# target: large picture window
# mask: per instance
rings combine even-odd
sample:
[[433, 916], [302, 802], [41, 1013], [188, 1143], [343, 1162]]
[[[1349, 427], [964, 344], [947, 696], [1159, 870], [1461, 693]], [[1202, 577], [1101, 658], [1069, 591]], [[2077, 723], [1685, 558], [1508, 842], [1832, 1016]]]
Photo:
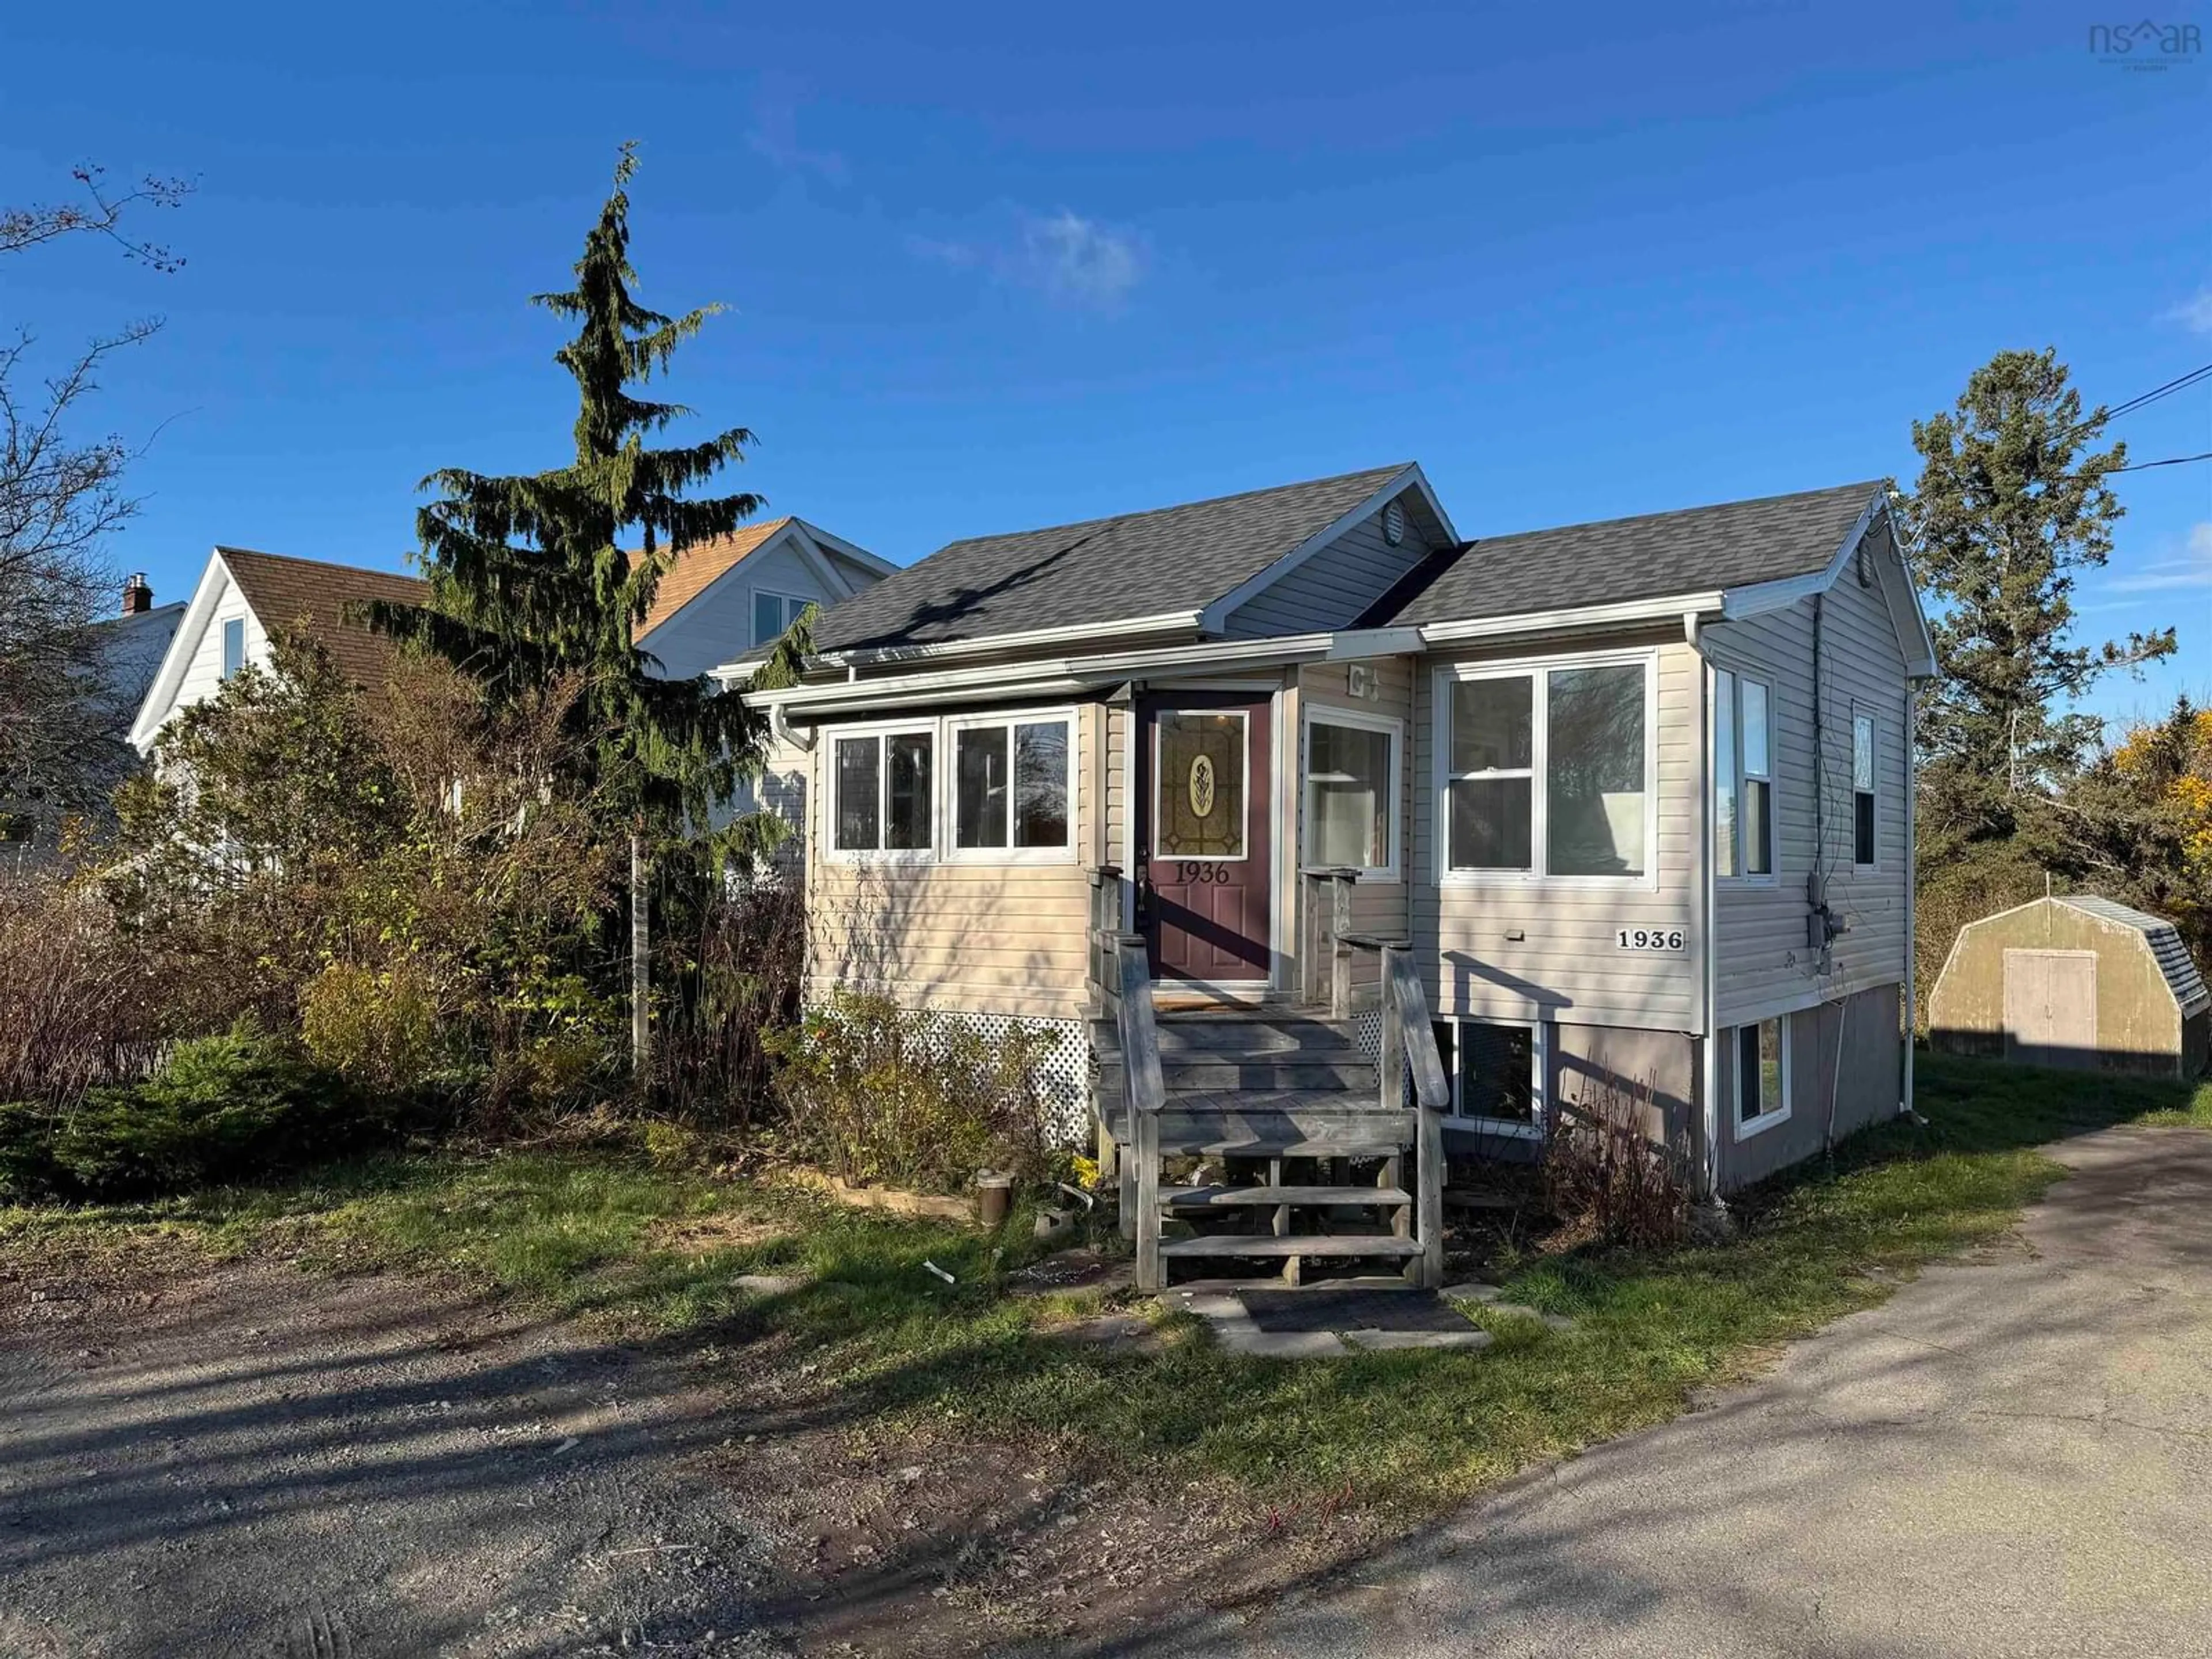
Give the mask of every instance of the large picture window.
[[1318, 708], [1309, 717], [1307, 745], [1306, 846], [1303, 862], [1314, 866], [1356, 869], [1366, 874], [1395, 875], [1397, 866], [1397, 811], [1400, 728], [1397, 722], [1333, 708]]
[[832, 745], [832, 848], [836, 853], [855, 856], [875, 854], [926, 857], [933, 847], [934, 732], [923, 729], [837, 736]]
[[1447, 680], [1443, 836], [1449, 871], [1567, 878], [1644, 878], [1652, 871], [1651, 659], [1552, 665]]
[[956, 724], [953, 727], [953, 844], [956, 851], [1063, 851], [1070, 846], [1070, 780], [1072, 722], [1065, 714], [1042, 719]]
[[1775, 872], [1771, 713], [1771, 690], [1765, 682], [1720, 669], [1713, 676], [1715, 872], [1723, 878], [1771, 876]]

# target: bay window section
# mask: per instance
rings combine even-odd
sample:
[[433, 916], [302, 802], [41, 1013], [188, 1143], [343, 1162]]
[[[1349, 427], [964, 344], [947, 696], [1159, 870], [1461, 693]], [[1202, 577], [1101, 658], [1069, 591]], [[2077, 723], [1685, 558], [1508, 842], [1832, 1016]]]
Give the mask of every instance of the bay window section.
[[1653, 663], [1644, 659], [1545, 667], [1449, 681], [1446, 742], [1445, 837], [1449, 870], [1574, 878], [1640, 878], [1650, 874], [1652, 735], [1649, 714]]
[[834, 743], [833, 849], [841, 854], [927, 854], [933, 846], [933, 732], [925, 730], [836, 737]]
[[1071, 847], [1070, 770], [1072, 723], [1065, 714], [1042, 719], [959, 724], [954, 726], [953, 842], [957, 852], [1061, 854]]
[[1397, 729], [1395, 724], [1357, 722], [1341, 711], [1316, 712], [1309, 723], [1305, 863], [1312, 866], [1356, 869], [1364, 872], [1392, 872], [1396, 869]]
[[1455, 869], [1527, 872], [1532, 868], [1534, 779], [1534, 675], [1457, 681], [1451, 689], [1449, 801], [1450, 865]]

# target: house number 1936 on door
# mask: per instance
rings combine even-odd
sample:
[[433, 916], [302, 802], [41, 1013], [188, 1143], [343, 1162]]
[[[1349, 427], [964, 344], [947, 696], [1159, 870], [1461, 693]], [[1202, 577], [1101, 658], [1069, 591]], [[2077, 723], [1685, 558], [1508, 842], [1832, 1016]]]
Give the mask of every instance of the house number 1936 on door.
[[1223, 884], [1230, 879], [1228, 869], [1225, 864], [1185, 860], [1177, 862], [1176, 880], [1183, 885]]
[[1686, 949], [1684, 929], [1677, 928], [1623, 928], [1617, 931], [1618, 948], [1646, 954], [1681, 954]]

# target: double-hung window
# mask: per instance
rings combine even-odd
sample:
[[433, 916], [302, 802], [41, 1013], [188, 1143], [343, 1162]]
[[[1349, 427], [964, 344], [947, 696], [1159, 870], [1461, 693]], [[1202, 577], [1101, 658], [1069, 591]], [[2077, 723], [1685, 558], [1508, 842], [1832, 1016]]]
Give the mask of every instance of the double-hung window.
[[810, 599], [756, 590], [752, 595], [752, 645], [757, 648], [775, 643], [815, 601]]
[[902, 860], [927, 859], [933, 846], [935, 730], [933, 726], [838, 734], [831, 741], [831, 853], [851, 860], [880, 856]]
[[1311, 711], [1307, 727], [1306, 865], [1353, 869], [1369, 876], [1395, 880], [1397, 872], [1400, 723], [1392, 720], [1321, 705]]
[[1770, 877], [1775, 872], [1771, 688], [1766, 682], [1720, 669], [1713, 677], [1715, 872], [1722, 877]]
[[1064, 856], [1071, 847], [1071, 775], [1074, 721], [1066, 713], [1033, 717], [1007, 717], [949, 722], [952, 755], [952, 853], [997, 860], [1024, 855]]
[[1784, 1016], [1738, 1027], [1735, 1033], [1735, 1139], [1741, 1139], [1787, 1120], [1790, 1108], [1790, 1017]]
[[1652, 658], [1644, 657], [1462, 673], [1442, 682], [1445, 710], [1443, 844], [1448, 872], [1570, 878], [1647, 878], [1653, 871]]
[[1875, 787], [1876, 767], [1876, 726], [1873, 714], [1856, 706], [1852, 714], [1852, 739], [1851, 752], [1853, 804], [1854, 865], [1863, 869], [1874, 867], [1877, 861]]

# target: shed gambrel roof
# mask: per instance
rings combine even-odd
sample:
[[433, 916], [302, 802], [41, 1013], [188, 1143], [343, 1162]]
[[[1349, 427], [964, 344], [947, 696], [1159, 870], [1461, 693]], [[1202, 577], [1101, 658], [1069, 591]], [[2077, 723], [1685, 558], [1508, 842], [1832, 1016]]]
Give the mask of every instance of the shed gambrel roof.
[[1414, 468], [1401, 464], [1219, 498], [1042, 529], [956, 541], [825, 613], [814, 629], [817, 647], [830, 653], [948, 644], [1054, 629], [1095, 627], [1103, 631], [1135, 618], [1202, 611], [1246, 584]]
[[2055, 902], [2106, 921], [2132, 928], [2142, 933], [2177, 1003], [2185, 1016], [2212, 1004], [2212, 994], [2172, 922], [2110, 899], [2094, 896], [2054, 896]]
[[1881, 481], [1866, 481], [1798, 493], [1477, 539], [1437, 555], [1407, 574], [1360, 618], [1362, 627], [1419, 625], [1593, 606], [1705, 590], [1729, 590], [1820, 573], [1835, 559], [1840, 545], [1887, 488]]

